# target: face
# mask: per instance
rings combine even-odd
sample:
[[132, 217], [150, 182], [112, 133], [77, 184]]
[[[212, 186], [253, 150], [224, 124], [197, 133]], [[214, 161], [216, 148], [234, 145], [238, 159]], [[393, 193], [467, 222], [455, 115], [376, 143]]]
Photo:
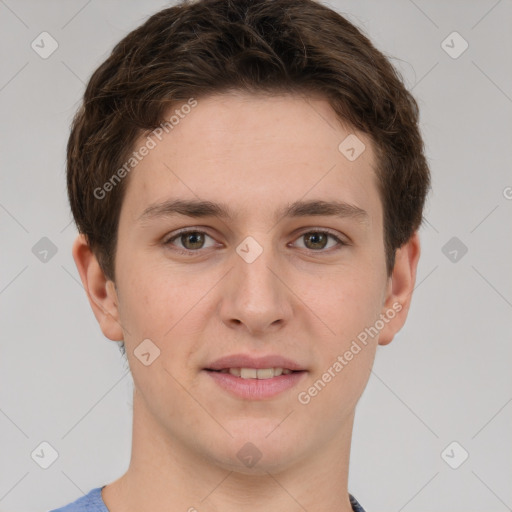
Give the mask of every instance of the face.
[[[112, 339], [124, 339], [135, 386], [134, 410], [139, 425], [184, 452], [205, 458], [229, 470], [250, 471], [246, 456], [260, 457], [257, 469], [275, 471], [330, 451], [350, 429], [356, 404], [368, 380], [377, 344], [389, 342], [404, 322], [411, 277], [411, 258], [396, 258], [410, 281], [400, 287], [400, 274], [394, 286], [386, 274], [382, 206], [377, 188], [376, 163], [369, 137], [341, 125], [326, 100], [311, 97], [228, 94], [204, 98], [168, 132], [131, 172], [120, 216], [115, 268], [116, 288], [112, 304], [115, 320], [102, 319], [103, 332]], [[366, 146], [356, 159], [342, 143], [351, 134]], [[356, 156], [363, 146], [355, 146]]]

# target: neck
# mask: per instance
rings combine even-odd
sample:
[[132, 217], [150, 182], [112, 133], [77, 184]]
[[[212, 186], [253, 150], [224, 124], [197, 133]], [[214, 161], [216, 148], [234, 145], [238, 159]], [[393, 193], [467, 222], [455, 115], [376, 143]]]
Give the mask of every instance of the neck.
[[103, 499], [110, 512], [172, 512], [176, 511], [199, 512], [235, 512], [250, 508], [251, 512], [261, 512], [269, 510], [285, 510], [289, 512], [299, 512], [321, 510], [325, 512], [352, 512], [347, 489], [351, 434], [354, 416], [349, 417], [337, 436], [315, 450], [287, 465], [241, 470], [239, 466], [230, 467], [188, 447], [162, 430], [135, 393], [131, 460], [128, 471], [120, 478], [104, 488], [102, 492]]

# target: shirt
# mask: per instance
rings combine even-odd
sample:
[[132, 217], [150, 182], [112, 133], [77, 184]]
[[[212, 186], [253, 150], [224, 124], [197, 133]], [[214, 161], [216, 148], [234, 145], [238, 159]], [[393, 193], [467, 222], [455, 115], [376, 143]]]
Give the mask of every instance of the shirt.
[[[102, 498], [101, 491], [103, 487], [98, 487], [93, 489], [87, 494], [68, 504], [60, 508], [52, 510], [48, 512], [109, 512]], [[353, 512], [365, 512], [363, 508], [353, 496], [349, 494], [349, 497]]]

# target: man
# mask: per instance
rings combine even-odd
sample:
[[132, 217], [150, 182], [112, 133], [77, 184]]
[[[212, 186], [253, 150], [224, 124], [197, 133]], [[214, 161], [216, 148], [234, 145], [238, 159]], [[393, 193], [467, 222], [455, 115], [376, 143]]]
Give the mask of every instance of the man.
[[417, 104], [389, 62], [358, 29], [334, 11], [311, 0], [202, 0], [180, 4], [159, 12], [123, 39], [90, 79], [68, 143], [68, 188], [71, 207], [79, 232], [72, 252], [94, 313], [106, 338], [123, 342], [134, 381], [133, 439], [130, 469], [116, 481], [98, 488], [58, 511], [144, 512], [269, 510], [343, 512], [364, 510], [347, 489], [351, 435], [356, 405], [367, 383], [377, 346], [388, 344], [405, 322], [414, 286], [420, 249], [418, 233], [430, 180], [419, 129]]

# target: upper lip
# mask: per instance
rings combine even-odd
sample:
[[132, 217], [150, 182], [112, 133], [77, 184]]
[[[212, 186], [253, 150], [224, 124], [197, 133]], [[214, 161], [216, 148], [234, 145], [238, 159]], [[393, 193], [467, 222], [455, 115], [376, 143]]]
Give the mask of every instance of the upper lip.
[[258, 357], [251, 356], [247, 354], [236, 354], [222, 357], [209, 364], [205, 369], [212, 370], [219, 370], [233, 368], [253, 368], [257, 369], [274, 368], [281, 368], [296, 371], [302, 371], [306, 369], [298, 363], [294, 361], [279, 355], [269, 355]]

